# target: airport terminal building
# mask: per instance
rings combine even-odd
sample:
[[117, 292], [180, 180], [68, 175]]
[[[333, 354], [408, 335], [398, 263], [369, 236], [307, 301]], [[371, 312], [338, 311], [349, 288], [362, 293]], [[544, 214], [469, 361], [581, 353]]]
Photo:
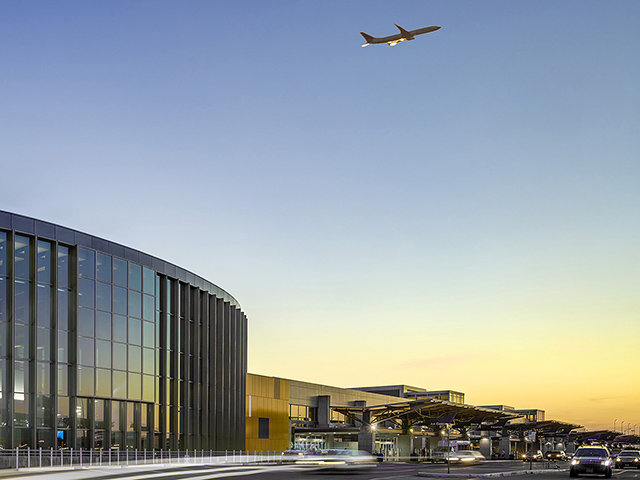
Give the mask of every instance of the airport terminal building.
[[247, 354], [247, 319], [236, 299], [218, 286], [178, 266], [139, 251], [65, 227], [0, 210], [0, 448], [28, 447], [32, 448], [227, 449], [243, 449], [245, 444], [245, 413]]

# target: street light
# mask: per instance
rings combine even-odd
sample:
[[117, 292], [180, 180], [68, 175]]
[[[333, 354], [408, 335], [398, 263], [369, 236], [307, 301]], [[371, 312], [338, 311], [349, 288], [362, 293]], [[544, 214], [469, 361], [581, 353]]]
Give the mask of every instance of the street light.
[[616, 423], [618, 420], [619, 419], [615, 419], [614, 422], [614, 433], [616, 430]]
[[624, 425], [625, 421], [621, 421], [621, 433], [624, 434]]

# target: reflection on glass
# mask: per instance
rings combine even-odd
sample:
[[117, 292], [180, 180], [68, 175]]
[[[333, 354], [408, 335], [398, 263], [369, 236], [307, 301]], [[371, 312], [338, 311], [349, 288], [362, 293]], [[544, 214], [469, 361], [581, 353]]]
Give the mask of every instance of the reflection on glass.
[[111, 256], [98, 252], [97, 253], [96, 259], [97, 261], [97, 279], [103, 282], [111, 283], [111, 275], [112, 269]]
[[6, 232], [0, 232], [0, 275], [7, 275], [7, 236]]
[[127, 311], [127, 289], [125, 288], [114, 286], [113, 289], [113, 311], [114, 313], [126, 315]]
[[140, 373], [142, 368], [142, 355], [141, 348], [133, 345], [129, 345], [128, 348], [129, 357], [128, 362], [128, 370], [132, 372]]
[[[8, 324], [4, 323], [0, 323], [0, 357], [4, 357], [8, 355]], [[0, 372], [0, 375], [2, 375], [2, 372]]]
[[58, 395], [68, 395], [68, 365], [58, 365], [57, 370], [57, 384]]
[[144, 293], [151, 295], [155, 295], [155, 291], [156, 279], [155, 271], [147, 267], [143, 267], [143, 289]]
[[142, 400], [141, 381], [141, 374], [137, 373], [128, 373], [128, 398], [131, 400]]
[[[154, 402], [155, 382], [155, 377], [148, 375], [143, 375], [143, 395], [142, 400], [148, 402]], [[143, 404], [143, 411], [145, 409]]]
[[65, 331], [59, 331], [57, 335], [58, 341], [57, 354], [57, 358], [59, 363], [68, 363], [68, 333]]
[[143, 348], [143, 373], [150, 375], [155, 375], [155, 349]]
[[111, 369], [111, 342], [108, 341], [96, 340], [96, 366]]
[[8, 321], [7, 310], [7, 283], [5, 277], [0, 277], [0, 322], [4, 322]]
[[111, 370], [101, 369], [96, 369], [96, 396], [111, 397]]
[[155, 297], [148, 295], [143, 295], [143, 319], [150, 321], [154, 321], [156, 313], [155, 304]]
[[127, 278], [128, 274], [127, 261], [119, 258], [113, 257], [113, 283], [120, 286], [127, 287]]
[[137, 345], [141, 345], [142, 341], [142, 321], [138, 319], [133, 318], [129, 317], [128, 322], [129, 326], [128, 331], [128, 342]]
[[142, 294], [138, 292], [134, 291], [129, 291], [129, 302], [128, 300], [129, 315], [138, 318], [142, 318]]
[[94, 369], [90, 367], [78, 366], [77, 372], [78, 374], [78, 395], [93, 396], [95, 392]]
[[36, 405], [36, 423], [38, 427], [51, 427], [51, 418], [53, 411], [52, 404], [53, 406], [52, 397], [49, 396], [38, 395]]
[[127, 376], [126, 372], [114, 371], [112, 372], [113, 380], [113, 396], [116, 398], [126, 398], [126, 390]]
[[78, 363], [82, 365], [89, 366], [94, 366], [95, 362], [95, 342], [93, 338], [82, 337], [78, 337], [77, 342], [77, 347]]
[[69, 409], [69, 398], [65, 396], [59, 396], [57, 400], [57, 407], [56, 411], [57, 421], [57, 428], [70, 428]]
[[76, 402], [76, 418], [78, 428], [89, 428], [89, 411], [88, 404], [89, 400], [85, 398], [78, 398]]
[[14, 391], [23, 393], [29, 391], [25, 388], [27, 388], [29, 384], [29, 361], [14, 361]]
[[133, 263], [129, 263], [129, 288], [140, 291], [142, 290], [142, 273], [141, 266]]
[[30, 310], [29, 305], [30, 305], [29, 282], [17, 280], [15, 280], [14, 287], [14, 303], [15, 323], [30, 324]]
[[100, 282], [97, 282], [97, 289], [96, 308], [106, 311], [111, 311], [111, 301], [112, 297], [111, 290], [111, 286], [112, 285]]
[[36, 359], [40, 360], [51, 361], [51, 330], [47, 328], [38, 328], [36, 334]]
[[50, 384], [50, 363], [40, 363], [39, 361], [36, 365], [36, 390], [38, 394], [43, 394], [48, 395], [51, 393]]
[[19, 427], [29, 427], [29, 395], [19, 394], [14, 394], [14, 426]]
[[48, 285], [37, 284], [37, 324], [44, 327], [51, 327], [51, 301], [52, 303], [51, 294], [52, 288]]
[[86, 248], [78, 247], [78, 274], [83, 277], [91, 278], [95, 278], [95, 252]]
[[89, 279], [80, 277], [78, 280], [78, 301], [80, 306], [91, 308], [95, 307], [95, 284], [94, 280]]
[[127, 317], [121, 315], [117, 315], [113, 314], [113, 340], [120, 342], [127, 342], [127, 333], [128, 329], [127, 324]]
[[69, 288], [69, 252], [68, 248], [60, 245], [58, 247], [57, 264], [58, 286]]
[[51, 245], [49, 242], [39, 241], [37, 245], [38, 251], [38, 267], [37, 269], [38, 273], [37, 282], [51, 284]]
[[14, 354], [16, 358], [20, 358], [29, 359], [29, 327], [24, 325], [15, 325], [14, 329], [15, 333], [15, 339]]
[[59, 330], [68, 330], [69, 307], [68, 304], [68, 290], [64, 289], [58, 289], [57, 326]]
[[105, 420], [105, 401], [97, 399], [94, 402], [94, 409], [95, 429], [106, 429]]
[[127, 370], [127, 345], [113, 342], [113, 351], [112, 360], [114, 369], [123, 370]]
[[142, 340], [143, 346], [150, 348], [155, 348], [155, 324], [148, 322], [143, 322], [143, 335]]
[[96, 337], [107, 340], [111, 340], [111, 314], [106, 312], [100, 311], [96, 311]]
[[30, 277], [29, 273], [30, 267], [30, 256], [29, 254], [30, 238], [19, 235], [15, 235], [15, 247], [14, 256], [15, 260], [14, 269], [14, 276], [17, 278], [29, 279]]
[[92, 309], [80, 307], [78, 310], [78, 321], [77, 330], [79, 335], [88, 336], [94, 336], [95, 329], [94, 324], [94, 310]]

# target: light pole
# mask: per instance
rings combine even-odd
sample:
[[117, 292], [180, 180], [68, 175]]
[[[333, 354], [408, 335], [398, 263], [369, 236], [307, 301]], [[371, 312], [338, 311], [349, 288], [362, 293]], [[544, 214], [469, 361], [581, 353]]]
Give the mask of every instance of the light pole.
[[624, 434], [624, 425], [625, 421], [621, 421], [621, 434]]
[[618, 420], [619, 419], [615, 419], [614, 422], [614, 433], [616, 430], [616, 423]]

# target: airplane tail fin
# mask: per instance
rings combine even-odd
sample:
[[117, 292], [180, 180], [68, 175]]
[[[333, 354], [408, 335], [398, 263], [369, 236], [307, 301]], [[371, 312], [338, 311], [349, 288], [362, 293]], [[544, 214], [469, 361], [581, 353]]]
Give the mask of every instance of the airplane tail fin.
[[406, 30], [398, 25], [394, 23], [394, 24], [400, 31], [403, 38], [412, 39], [414, 38], [409, 31]]
[[362, 32], [359, 33], [362, 35], [366, 42], [365, 46], [371, 43], [374, 39], [374, 37], [366, 33]]

